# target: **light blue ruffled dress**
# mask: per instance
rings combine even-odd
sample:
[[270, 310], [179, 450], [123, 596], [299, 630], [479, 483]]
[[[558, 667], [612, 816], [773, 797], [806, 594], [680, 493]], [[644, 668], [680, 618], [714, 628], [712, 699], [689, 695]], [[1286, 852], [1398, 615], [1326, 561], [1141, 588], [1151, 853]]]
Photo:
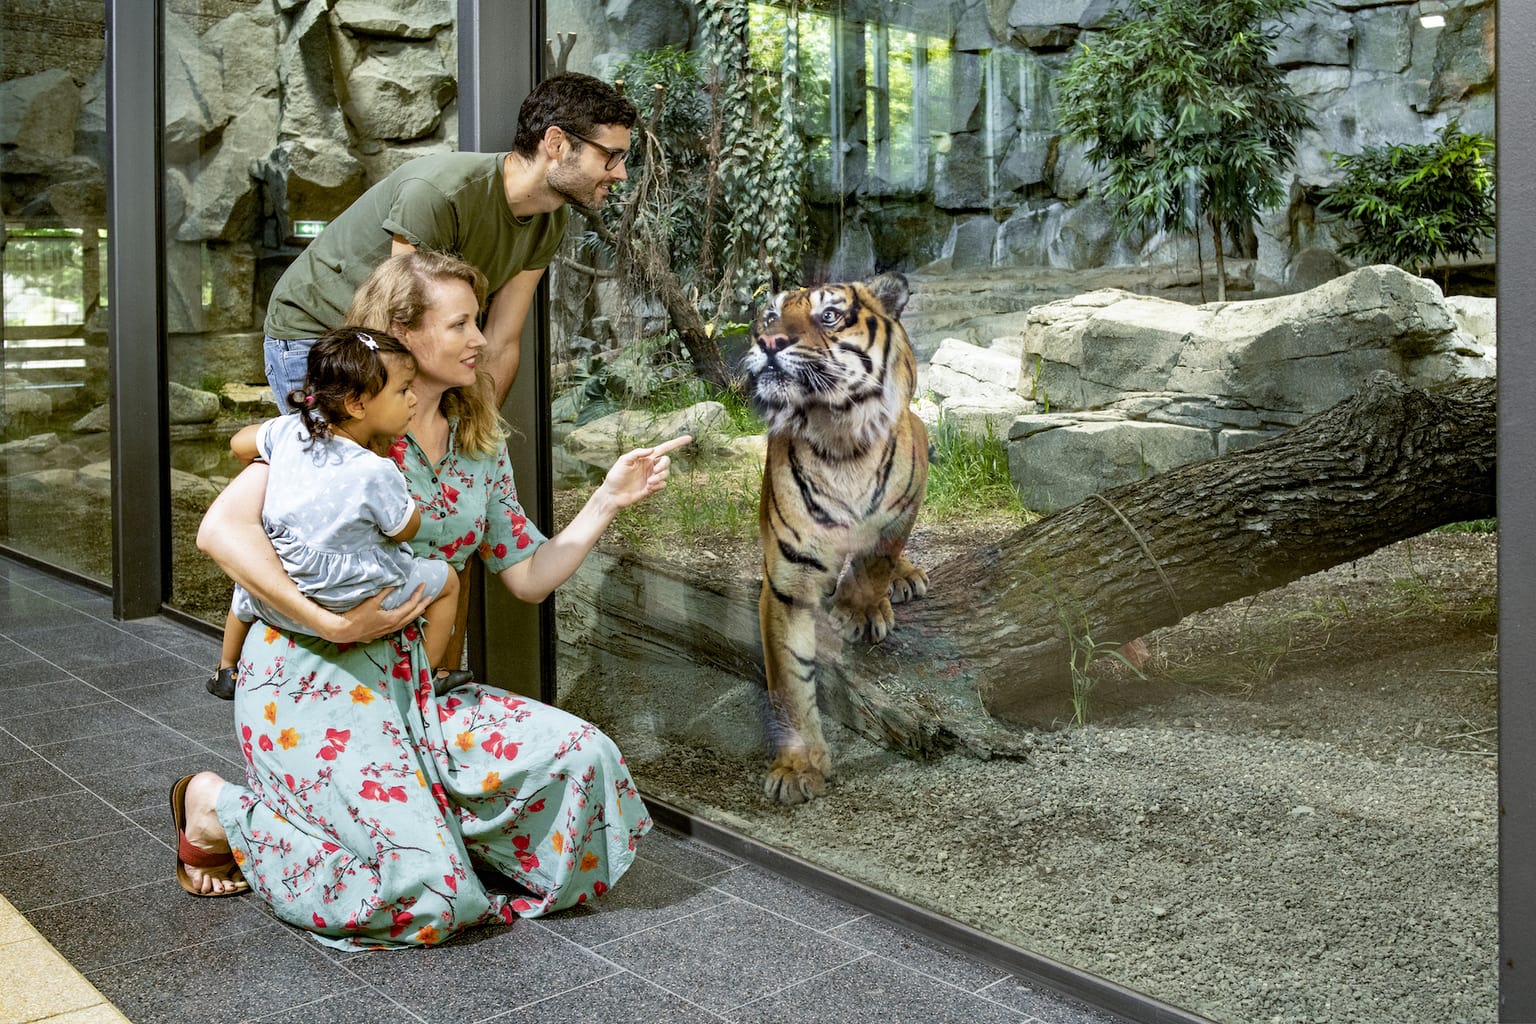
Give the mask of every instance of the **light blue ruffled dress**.
[[[387, 608], [396, 607], [424, 583], [428, 597], [440, 594], [451, 568], [442, 560], [415, 556], [408, 545], [388, 539], [406, 526], [415, 505], [396, 463], [345, 438], [335, 437], [312, 441], [298, 414], [291, 414], [265, 421], [258, 430], [255, 446], [270, 468], [262, 515], [263, 525], [287, 574], [307, 597], [331, 611], [346, 611], [387, 588], [395, 588], [382, 603]], [[236, 586], [231, 609], [244, 623], [259, 620], [284, 629], [302, 632], [304, 628]]]

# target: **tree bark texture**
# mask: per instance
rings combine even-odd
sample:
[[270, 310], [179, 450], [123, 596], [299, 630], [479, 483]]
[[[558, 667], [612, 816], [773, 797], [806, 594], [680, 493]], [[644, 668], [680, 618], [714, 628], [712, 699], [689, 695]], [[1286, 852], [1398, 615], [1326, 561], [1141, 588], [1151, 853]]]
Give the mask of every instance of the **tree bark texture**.
[[1105, 492], [1028, 526], [995, 545], [953, 559], [931, 570], [928, 598], [900, 610], [896, 629], [877, 653], [846, 649], [842, 673], [854, 688], [890, 672], [892, 664], [926, 666], [950, 687], [975, 688], [992, 716], [1014, 720], [1042, 698], [1069, 692], [1072, 641], [1114, 647], [1195, 612], [1268, 590], [1448, 523], [1494, 515], [1496, 451], [1496, 381], [1464, 380], [1431, 394], [1410, 388], [1389, 374], [1376, 374], [1357, 395], [1272, 440]]

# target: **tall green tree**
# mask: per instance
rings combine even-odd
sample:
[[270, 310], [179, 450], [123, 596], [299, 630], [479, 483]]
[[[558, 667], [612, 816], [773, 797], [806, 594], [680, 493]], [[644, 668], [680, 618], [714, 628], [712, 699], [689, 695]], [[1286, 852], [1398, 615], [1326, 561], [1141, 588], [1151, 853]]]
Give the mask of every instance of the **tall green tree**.
[[1058, 109], [1062, 128], [1069, 136], [1088, 142], [1090, 159], [1107, 173], [1104, 189], [1123, 233], [1145, 228], [1193, 233], [1198, 241], [1202, 224], [1209, 229], [1216, 255], [1218, 298], [1225, 298], [1224, 238], [1242, 239], [1260, 211], [1278, 204], [1287, 197], [1282, 175], [1294, 156], [1296, 138], [1313, 124], [1305, 104], [1289, 89], [1282, 71], [1271, 62], [1281, 19], [1306, 7], [1309, 0], [1133, 0], [1072, 59], [1060, 78]]

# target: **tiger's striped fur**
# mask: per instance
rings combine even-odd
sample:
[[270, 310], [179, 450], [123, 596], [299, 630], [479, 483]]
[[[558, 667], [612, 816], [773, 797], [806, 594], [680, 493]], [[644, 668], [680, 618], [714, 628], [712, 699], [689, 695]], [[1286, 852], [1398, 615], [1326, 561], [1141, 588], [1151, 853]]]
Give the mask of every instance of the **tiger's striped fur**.
[[770, 708], [773, 755], [764, 784], [766, 794], [784, 803], [797, 803], [822, 794], [832, 766], [817, 707], [816, 612], [829, 604], [833, 620], [849, 639], [881, 642], [895, 623], [891, 605], [926, 594], [927, 575], [904, 558], [904, 548], [924, 494], [928, 470], [926, 429], [910, 407], [916, 385], [916, 360], [899, 318], [910, 292], [904, 277], [888, 273], [866, 283], [837, 284], [779, 294], [768, 300], [752, 324], [750, 349], [744, 361], [756, 407], [768, 424], [768, 443], [758, 516], [764, 563], [759, 612]]

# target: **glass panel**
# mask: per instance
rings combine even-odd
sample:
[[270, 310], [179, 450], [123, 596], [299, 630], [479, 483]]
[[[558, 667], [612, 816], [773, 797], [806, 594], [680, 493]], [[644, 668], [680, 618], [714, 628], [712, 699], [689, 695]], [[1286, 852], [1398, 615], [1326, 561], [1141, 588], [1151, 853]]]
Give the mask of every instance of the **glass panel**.
[[106, 136], [103, 55], [104, 7], [82, 4], [67, 21], [43, 16], [22, 0], [5, 0], [0, 6], [0, 96], [4, 227], [3, 280], [4, 342], [0, 365], [0, 543], [104, 582], [112, 579], [107, 418], [105, 195]]
[[172, 604], [209, 621], [223, 622], [230, 592], [228, 581], [194, 546], [196, 527], [207, 505], [239, 467], [227, 450], [230, 436], [242, 426], [277, 412], [265, 379], [262, 327], [268, 296], [283, 270], [321, 228], [373, 183], [410, 157], [455, 148], [453, 5], [427, 5], [390, 17], [368, 5], [272, 4], [250, 0], [204, 0], [166, 6], [166, 188], [174, 575]]
[[[1465, 171], [1471, 143], [1446, 144], [1445, 125], [1492, 136], [1493, 24], [1489, 5], [1172, 2], [1118, 30], [1096, 3], [631, 3], [622, 23], [573, 0], [547, 0], [548, 24], [641, 107], [628, 182], [598, 218], [574, 214], [566, 255], [551, 271], [558, 521], [570, 517], [618, 450], [688, 428], [700, 438], [664, 493], [623, 514], [557, 601], [559, 701], [611, 733], [648, 794], [1017, 945], [1218, 1020], [1492, 1020], [1495, 1005], [1495, 572], [1490, 470], [1440, 477], [1416, 442], [1378, 446], [1396, 412], [1370, 374], [1385, 369], [1416, 389], [1453, 382], [1449, 400], [1478, 426], [1445, 450], [1463, 470], [1492, 444], [1492, 246], [1485, 236], [1462, 257], [1350, 249], [1370, 233], [1324, 199], [1347, 175], [1330, 155], [1440, 156]], [[848, 569], [831, 614], [817, 608], [845, 554], [902, 532], [881, 517], [907, 476], [818, 460], [869, 411], [838, 374], [883, 387], [876, 297], [791, 301], [753, 346], [746, 326], [770, 294], [802, 284], [865, 280], [886, 269], [904, 273], [911, 293], [901, 317], [919, 363], [913, 407], [928, 426], [926, 496], [905, 552], [928, 573], [928, 595], [894, 606], [892, 633], [876, 646], [885, 578]], [[1209, 70], [1177, 52], [1247, 69], [1238, 80], [1159, 93], [1128, 76], [1152, 67], [1178, 76]], [[781, 485], [764, 507], [774, 585], [760, 601], [759, 486], [765, 457]], [[1192, 34], [1240, 9], [1283, 11], [1284, 18], [1220, 38]], [[764, 418], [783, 395], [788, 444], [764, 456]], [[1231, 215], [1217, 253], [1208, 222], [1236, 197], [1254, 198], [1255, 216]], [[810, 366], [824, 323], [837, 324], [836, 373]], [[777, 704], [764, 699], [760, 613], [776, 657]], [[806, 710], [818, 678], [830, 780]], [[1361, 434], [1326, 410], [1371, 395]], [[1262, 182], [1217, 173], [1262, 164], [1295, 145]], [[1092, 138], [1126, 173], [1093, 164]], [[1287, 121], [1292, 96], [1315, 127]], [[1278, 135], [1244, 134], [1267, 118]], [[731, 372], [709, 372], [716, 347]]]

